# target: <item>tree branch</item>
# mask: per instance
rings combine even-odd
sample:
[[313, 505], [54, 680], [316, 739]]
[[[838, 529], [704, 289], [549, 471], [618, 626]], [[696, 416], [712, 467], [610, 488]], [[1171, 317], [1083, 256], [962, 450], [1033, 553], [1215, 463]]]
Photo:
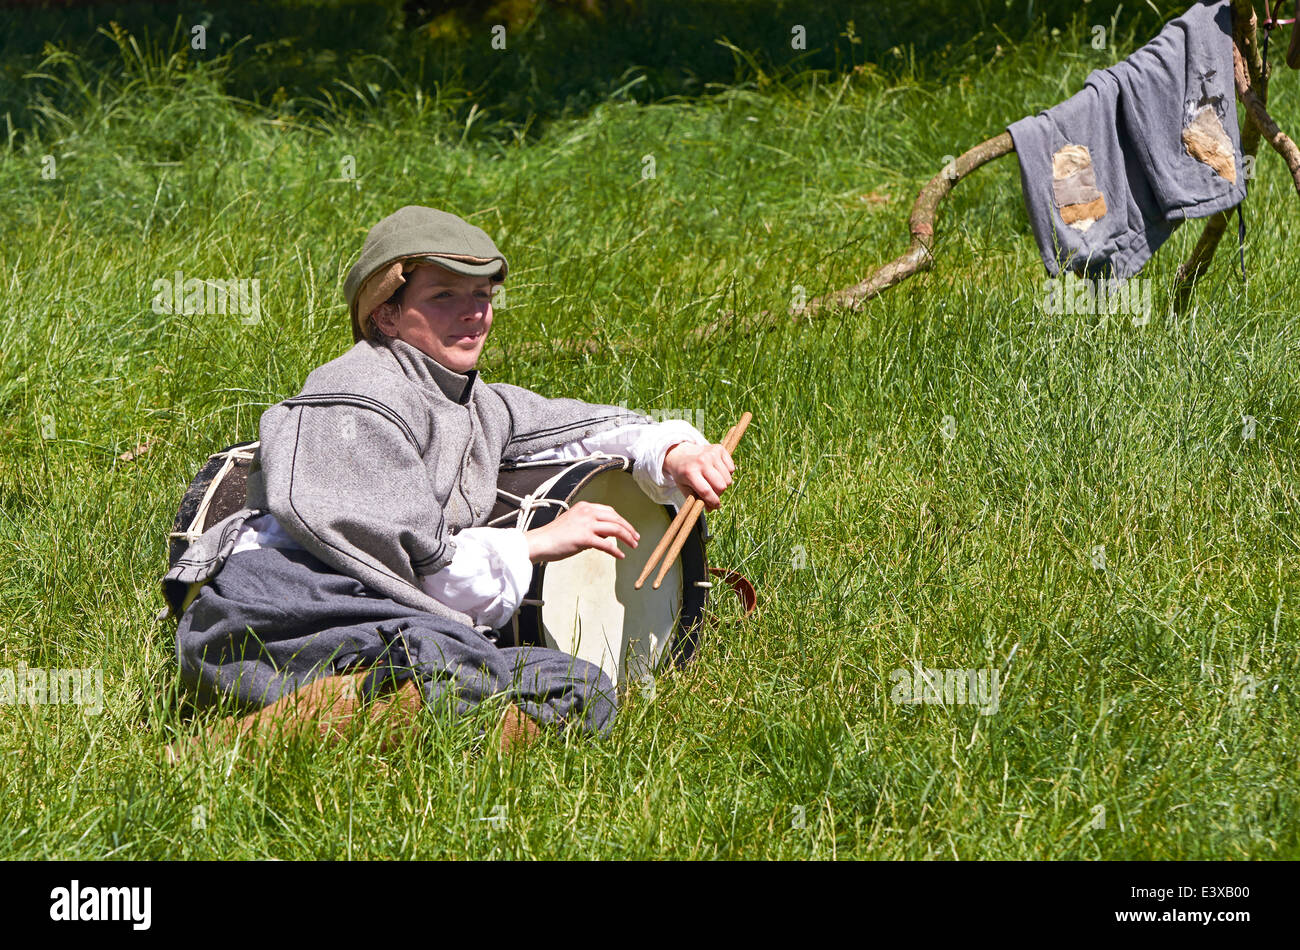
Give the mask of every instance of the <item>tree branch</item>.
[[[1247, 110], [1249, 122], [1282, 157], [1290, 170], [1298, 194], [1300, 194], [1300, 148], [1281, 130], [1268, 112], [1263, 102], [1248, 85], [1238, 87], [1238, 95]], [[1234, 59], [1240, 64], [1240, 55], [1234, 47]], [[1238, 75], [1244, 79], [1244, 66], [1239, 70]]]
[[[1252, 0], [1233, 0], [1234, 81], [1239, 98], [1248, 91], [1263, 107], [1267, 100], [1267, 77], [1257, 39], [1257, 23]], [[1180, 313], [1185, 310], [1197, 282], [1210, 263], [1230, 220], [1230, 211], [1215, 213], [1207, 219], [1196, 245], [1177, 271], [1174, 289], [1174, 309]], [[1243, 158], [1257, 155], [1260, 139], [1260, 129], [1250, 116], [1242, 124], [1240, 138]]]
[[928, 270], [933, 264], [932, 249], [935, 219], [939, 203], [961, 179], [988, 162], [1015, 151], [1010, 132], [1004, 132], [967, 150], [928, 182], [919, 193], [909, 219], [910, 243], [903, 255], [877, 269], [857, 284], [809, 302], [797, 315], [812, 315], [829, 306], [846, 307], [855, 311], [864, 302], [921, 270]]

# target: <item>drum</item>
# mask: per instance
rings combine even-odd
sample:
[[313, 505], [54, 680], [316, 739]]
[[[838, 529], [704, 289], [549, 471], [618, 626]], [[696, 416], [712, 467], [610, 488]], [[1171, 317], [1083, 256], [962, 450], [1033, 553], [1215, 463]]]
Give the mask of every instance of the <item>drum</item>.
[[174, 567], [191, 543], [199, 538], [207, 528], [244, 507], [249, 466], [260, 443], [253, 441], [234, 444], [211, 456], [195, 476], [184, 494], [169, 537], [169, 568]]
[[697, 523], [657, 591], [648, 582], [638, 591], [633, 585], [654, 548], [673, 520], [674, 510], [649, 499], [630, 475], [631, 461], [620, 457], [599, 456], [573, 462], [506, 463], [498, 474], [498, 500], [488, 524], [497, 527], [537, 528], [549, 523], [574, 503], [584, 501], [612, 506], [641, 534], [636, 549], [623, 548], [627, 556], [620, 560], [603, 551], [587, 550], [562, 560], [534, 566], [531, 587], [509, 626], [496, 632], [498, 646], [539, 645], [566, 652], [600, 666], [620, 688], [670, 664], [684, 664], [694, 652], [711, 582], [705, 551], [706, 536], [703, 517]]

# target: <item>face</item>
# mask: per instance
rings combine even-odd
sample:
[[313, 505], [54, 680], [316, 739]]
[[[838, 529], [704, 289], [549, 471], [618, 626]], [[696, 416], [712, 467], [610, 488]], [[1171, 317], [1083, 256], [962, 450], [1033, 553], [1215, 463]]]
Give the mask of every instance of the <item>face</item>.
[[467, 373], [476, 365], [492, 323], [493, 313], [491, 302], [492, 283], [489, 278], [461, 275], [432, 264], [420, 266], [407, 275], [400, 308], [385, 306], [375, 312], [372, 319], [387, 333], [420, 350], [445, 367], [459, 373]]

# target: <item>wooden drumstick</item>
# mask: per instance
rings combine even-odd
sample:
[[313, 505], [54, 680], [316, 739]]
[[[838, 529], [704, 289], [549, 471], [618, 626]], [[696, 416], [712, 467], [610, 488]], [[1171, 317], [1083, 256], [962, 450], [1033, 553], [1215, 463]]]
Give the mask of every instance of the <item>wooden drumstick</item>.
[[[694, 504], [685, 507], [691, 510], [678, 532], [672, 544], [664, 558], [652, 587], [657, 590], [660, 586], [670, 567], [676, 560], [690, 533], [704, 508], [704, 502], [698, 498], [693, 499]], [[723, 443], [729, 455], [734, 452], [752, 418], [752, 413], [745, 412], [738, 423], [728, 434]]]
[[[647, 561], [641, 573], [633, 585], [635, 590], [641, 589], [645, 581], [658, 563], [659, 559], [668, 548], [675, 538], [693, 506], [699, 499], [692, 495], [679, 510], [668, 528]], [[725, 446], [735, 431], [734, 425], [724, 438], [723, 443]]]

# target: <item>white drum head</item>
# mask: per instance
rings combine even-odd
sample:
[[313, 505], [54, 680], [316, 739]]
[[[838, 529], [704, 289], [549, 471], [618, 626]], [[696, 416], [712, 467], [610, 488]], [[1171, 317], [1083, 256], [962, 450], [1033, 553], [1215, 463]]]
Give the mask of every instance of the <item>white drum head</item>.
[[672, 521], [665, 507], [646, 497], [629, 473], [613, 470], [596, 476], [573, 500], [613, 506], [641, 534], [637, 549], [619, 543], [627, 556], [621, 560], [601, 551], [588, 550], [546, 566], [543, 585], [542, 627], [546, 645], [599, 665], [620, 690], [656, 669], [677, 632], [683, 600], [683, 575], [680, 556], [670, 568], [659, 590], [652, 589], [654, 573], [638, 592], [632, 585]]

